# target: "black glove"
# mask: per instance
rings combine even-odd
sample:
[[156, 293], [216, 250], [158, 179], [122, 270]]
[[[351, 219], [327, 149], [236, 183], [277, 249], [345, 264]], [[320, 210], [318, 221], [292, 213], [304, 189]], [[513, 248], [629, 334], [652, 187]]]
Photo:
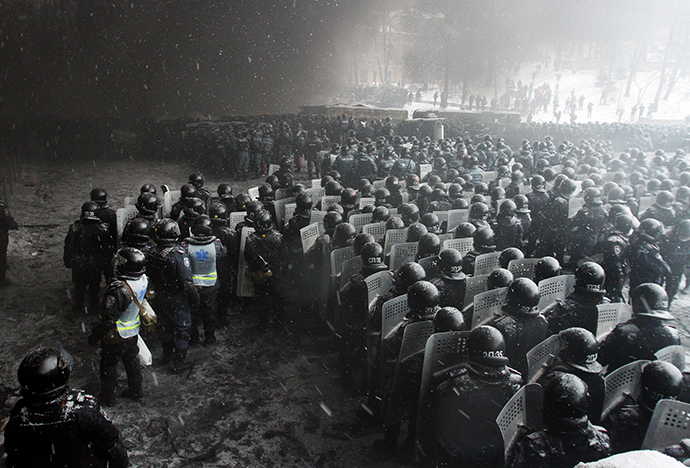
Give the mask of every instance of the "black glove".
[[101, 340], [93, 331], [89, 336], [88, 339], [88, 344], [91, 346], [98, 346]]
[[94, 346], [98, 346], [107, 333], [110, 327], [105, 323], [100, 321], [94, 325], [92, 329], [91, 333], [88, 338], [89, 345]]

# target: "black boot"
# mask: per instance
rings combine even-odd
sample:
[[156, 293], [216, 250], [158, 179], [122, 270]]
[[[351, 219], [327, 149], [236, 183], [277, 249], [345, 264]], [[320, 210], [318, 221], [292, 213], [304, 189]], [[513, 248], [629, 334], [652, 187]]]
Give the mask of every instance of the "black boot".
[[189, 370], [191, 366], [190, 363], [186, 362], [186, 357], [187, 351], [181, 351], [177, 350], [174, 355], [172, 371], [175, 374], [180, 374], [184, 372]]

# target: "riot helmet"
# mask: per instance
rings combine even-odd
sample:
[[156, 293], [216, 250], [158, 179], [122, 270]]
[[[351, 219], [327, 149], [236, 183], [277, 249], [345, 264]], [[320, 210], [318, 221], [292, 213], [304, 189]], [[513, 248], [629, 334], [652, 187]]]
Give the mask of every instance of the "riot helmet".
[[499, 264], [501, 268], [507, 269], [509, 265], [512, 260], [519, 260], [524, 259], [524, 253], [520, 249], [513, 247], [505, 248], [501, 253], [499, 257]]
[[669, 312], [669, 306], [668, 295], [663, 287], [654, 283], [645, 283], [638, 286], [630, 293], [630, 297], [632, 305], [633, 314], [636, 316], [649, 317], [664, 320], [671, 320], [675, 317]]
[[95, 212], [99, 209], [98, 205], [95, 202], [91, 201], [90, 202], [86, 202], [82, 205], [80, 218], [81, 220], [96, 221], [100, 221]]
[[586, 329], [578, 327], [573, 327], [564, 330], [559, 333], [560, 345], [561, 349], [559, 353], [559, 357], [562, 361], [576, 369], [589, 373], [599, 374], [603, 368], [597, 360], [598, 352], [598, 343], [593, 333]]
[[507, 287], [513, 282], [514, 278], [513, 274], [509, 270], [502, 268], [497, 268], [491, 272], [488, 276], [487, 281], [487, 290], [492, 290]]
[[67, 385], [71, 370], [68, 362], [58, 349], [47, 347], [39, 347], [29, 352], [20, 363], [17, 374], [22, 396], [32, 403], [45, 403], [53, 401], [64, 394], [67, 390]]
[[119, 249], [114, 259], [115, 271], [119, 277], [129, 278], [133, 278], [135, 279], [141, 277], [145, 271], [146, 259], [144, 254], [138, 249], [131, 247], [124, 247]]
[[540, 281], [557, 276], [561, 275], [561, 268], [560, 264], [556, 258], [549, 256], [547, 256], [540, 259], [535, 266], [535, 276], [534, 280], [538, 285]]
[[482, 325], [473, 329], [470, 333], [467, 342], [468, 353], [470, 362], [489, 367], [502, 367], [508, 364], [508, 358], [504, 355], [506, 347], [504, 338], [501, 332], [492, 326]]
[[602, 292], [605, 279], [605, 273], [603, 268], [597, 263], [589, 261], [581, 264], [575, 271], [575, 286], [590, 291]]
[[664, 361], [652, 361], [644, 366], [640, 380], [640, 404], [648, 411], [653, 412], [658, 402], [663, 399], [670, 399], [675, 400], [680, 397], [684, 387], [682, 372], [674, 364]]
[[462, 270], [462, 257], [460, 252], [455, 249], [445, 249], [440, 252], [439, 257], [439, 277], [452, 281], [465, 279], [465, 275]]

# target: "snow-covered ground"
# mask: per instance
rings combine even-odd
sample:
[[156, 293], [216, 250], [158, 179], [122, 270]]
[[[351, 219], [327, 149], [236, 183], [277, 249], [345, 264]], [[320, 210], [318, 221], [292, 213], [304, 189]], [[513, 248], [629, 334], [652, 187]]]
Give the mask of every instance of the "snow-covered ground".
[[[558, 94], [562, 114], [561, 123], [569, 122], [569, 117], [564, 110], [564, 103], [574, 89], [576, 98], [585, 97], [583, 109], [576, 112], [578, 123], [591, 122], [618, 122], [617, 108], [623, 108], [622, 122], [631, 122], [631, 110], [636, 105], [642, 104], [647, 108], [654, 100], [659, 84], [659, 72], [638, 72], [632, 83], [629, 97], [624, 96], [627, 79], [615, 81], [616, 90], [608, 93], [606, 105], [600, 103], [602, 88], [596, 86], [597, 69], [580, 70], [575, 74], [570, 71], [559, 71], [560, 79], [558, 81], [554, 71], [539, 71], [533, 83], [535, 88], [548, 82], [553, 95]], [[678, 79], [668, 100], [664, 102], [665, 86], [659, 106], [659, 110], [653, 114], [651, 119], [647, 119], [647, 109], [644, 114], [644, 121], [660, 122], [679, 121], [690, 115], [690, 79]], [[524, 67], [519, 75], [505, 76], [499, 77], [498, 95], [505, 93], [505, 79], [510, 78], [516, 83], [520, 80], [527, 85], [531, 82], [535, 67]], [[439, 88], [433, 87], [422, 93], [422, 102], [415, 102], [404, 107], [412, 112], [416, 109], [433, 107], [433, 96], [436, 91], [440, 94]], [[548, 112], [536, 114], [531, 119], [535, 122], [555, 122], [552, 99]], [[489, 103], [494, 96], [494, 87], [484, 88], [473, 86], [469, 91], [475, 95], [485, 95]], [[451, 105], [460, 101], [460, 96], [450, 94], [448, 109], [458, 109]], [[591, 118], [587, 118], [587, 105], [591, 101], [594, 105]], [[637, 112], [634, 121], [640, 117]]]

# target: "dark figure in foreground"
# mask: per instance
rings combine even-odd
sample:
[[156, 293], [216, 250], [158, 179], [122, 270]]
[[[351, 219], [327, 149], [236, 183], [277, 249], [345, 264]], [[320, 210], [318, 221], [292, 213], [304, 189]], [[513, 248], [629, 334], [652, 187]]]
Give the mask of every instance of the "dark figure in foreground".
[[13, 408], [5, 432], [6, 467], [11, 468], [64, 468], [126, 468], [129, 464], [127, 452], [120, 439], [118, 431], [102, 410], [96, 399], [80, 390], [69, 390], [68, 385], [70, 367], [58, 349], [39, 347], [28, 354], [19, 366], [18, 376], [22, 397]]

